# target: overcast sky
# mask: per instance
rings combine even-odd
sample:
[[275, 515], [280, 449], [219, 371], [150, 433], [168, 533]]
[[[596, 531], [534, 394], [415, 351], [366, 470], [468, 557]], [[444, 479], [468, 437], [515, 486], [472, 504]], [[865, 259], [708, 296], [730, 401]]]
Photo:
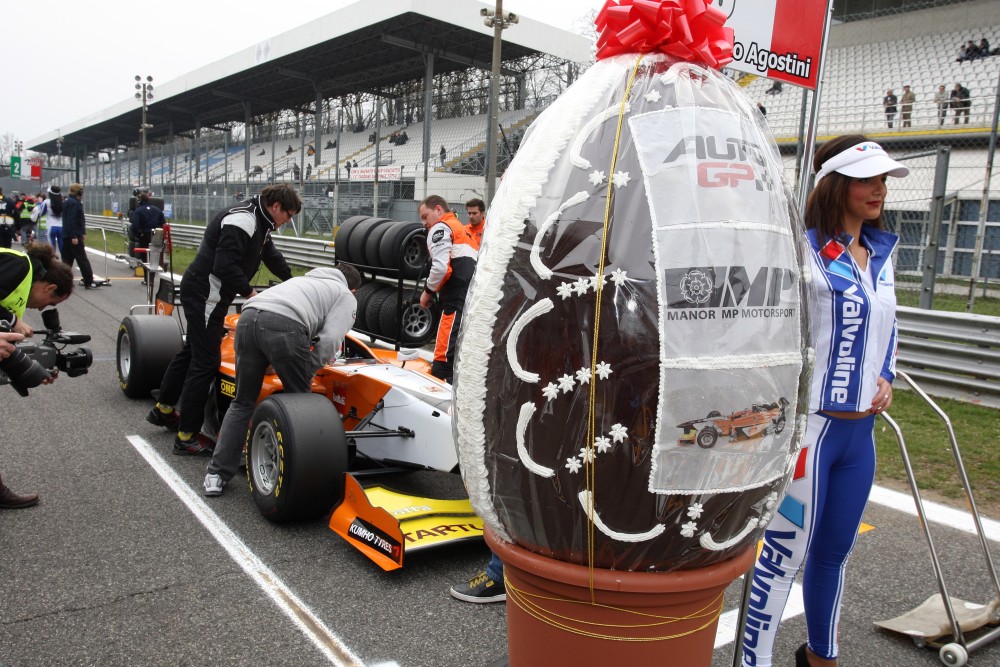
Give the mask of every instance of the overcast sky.
[[[9, 132], [27, 144], [31, 140], [131, 97], [135, 74], [154, 76], [154, 84], [166, 82], [207, 64], [348, 5], [357, 0], [300, 0], [287, 3], [261, 0], [181, 0], [149, 4], [120, 0], [51, 0], [47, 3], [3, 2], [3, 24], [9, 27], [4, 72], [6, 94], [0, 107], [0, 136]], [[569, 30], [580, 17], [602, 5], [604, 0], [504, 0], [504, 9]], [[454, 0], [456, 11], [469, 0]], [[381, 0], [360, 0], [374, 4]]]

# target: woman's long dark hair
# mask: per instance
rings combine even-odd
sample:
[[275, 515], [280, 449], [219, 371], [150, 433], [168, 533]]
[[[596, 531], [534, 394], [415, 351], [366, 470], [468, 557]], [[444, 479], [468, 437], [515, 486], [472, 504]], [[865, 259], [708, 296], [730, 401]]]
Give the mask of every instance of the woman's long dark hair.
[[25, 247], [25, 252], [29, 257], [40, 265], [43, 271], [37, 272], [33, 275], [33, 282], [43, 280], [56, 286], [55, 295], [60, 296], [72, 294], [74, 281], [72, 270], [68, 265], [59, 260], [55, 259], [54, 251], [52, 247], [46, 244], [32, 242]]
[[[808, 198], [805, 215], [805, 224], [808, 229], [816, 229], [819, 245], [824, 245], [826, 241], [841, 232], [846, 209], [848, 190], [851, 178], [833, 171], [818, 182]], [[826, 143], [817, 150], [813, 165], [814, 171], [818, 173], [827, 160], [853, 146], [870, 140], [862, 134], [840, 136]], [[880, 229], [883, 228], [882, 212], [874, 220], [865, 220], [864, 223]]]
[[63, 209], [63, 196], [59, 193], [49, 193], [49, 208], [53, 215], [61, 217]]

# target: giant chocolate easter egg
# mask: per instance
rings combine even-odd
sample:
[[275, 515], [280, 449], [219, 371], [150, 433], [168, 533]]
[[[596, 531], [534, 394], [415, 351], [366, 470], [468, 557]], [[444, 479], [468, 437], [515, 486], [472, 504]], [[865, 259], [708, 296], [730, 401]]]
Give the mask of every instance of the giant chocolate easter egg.
[[488, 212], [485, 240], [466, 305], [456, 366], [455, 434], [463, 476], [475, 509], [499, 536], [535, 553], [570, 562], [611, 569], [663, 571], [697, 568], [724, 560], [756, 541], [777, 508], [796, 459], [806, 355], [799, 221], [773, 140], [753, 102], [732, 81], [715, 70], [662, 54], [622, 54], [599, 61], [533, 123]]

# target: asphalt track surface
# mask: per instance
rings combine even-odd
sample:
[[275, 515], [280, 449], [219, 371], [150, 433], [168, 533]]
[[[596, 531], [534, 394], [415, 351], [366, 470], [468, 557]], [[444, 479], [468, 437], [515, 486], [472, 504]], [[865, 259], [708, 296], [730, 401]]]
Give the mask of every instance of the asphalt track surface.
[[[59, 308], [64, 329], [91, 333], [95, 361], [88, 376], [64, 378], [23, 398], [6, 386], [0, 418], [0, 472], [12, 489], [38, 491], [43, 501], [32, 509], [0, 512], [0, 667], [83, 665], [331, 665], [468, 667], [491, 665], [507, 655], [504, 605], [472, 605], [449, 598], [449, 585], [463, 581], [484, 565], [489, 553], [483, 544], [469, 544], [412, 554], [402, 570], [386, 574], [327, 528], [326, 521], [274, 526], [259, 515], [240, 477], [219, 499], [200, 495], [206, 460], [171, 455], [172, 435], [144, 422], [152, 401], [127, 399], [118, 387], [114, 362], [117, 326], [132, 304], [144, 302], [144, 289], [125, 267], [92, 254], [95, 271], [112, 279], [111, 285], [95, 291], [80, 290]], [[878, 630], [872, 622], [903, 614], [937, 591], [928, 551], [907, 497], [901, 498], [904, 511], [871, 501], [865, 519], [875, 529], [861, 535], [851, 561], [840, 633], [843, 666], [909, 667], [940, 664], [936, 650], [916, 647], [910, 639]], [[995, 595], [977, 538], [959, 528], [962, 520], [947, 516], [931, 523], [952, 596], [985, 604]], [[462, 496], [460, 477], [441, 473], [414, 473], [389, 477], [384, 483], [401, 490], [444, 497]], [[730, 587], [712, 665], [730, 666], [732, 626], [741, 590], [740, 581]], [[775, 665], [794, 665], [792, 654], [806, 634], [803, 616], [787, 617], [778, 636]], [[1000, 665], [1000, 646], [991, 644], [971, 655], [970, 666]], [[1000, 560], [998, 523], [988, 522], [993, 559]], [[666, 646], [659, 665], [675, 665]], [[41, 327], [37, 311], [29, 311], [28, 322]], [[544, 665], [559, 665], [558, 656], [544, 659]]]

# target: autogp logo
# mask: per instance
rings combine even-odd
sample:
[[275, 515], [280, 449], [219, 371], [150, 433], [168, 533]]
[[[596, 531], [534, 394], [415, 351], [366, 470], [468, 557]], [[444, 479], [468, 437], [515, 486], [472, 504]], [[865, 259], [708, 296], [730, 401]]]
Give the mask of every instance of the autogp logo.
[[[772, 186], [761, 149], [752, 142], [732, 137], [727, 138], [712, 136], [691, 135], [680, 138], [663, 160], [663, 164], [671, 164], [686, 156], [693, 156], [697, 161], [698, 186], [708, 188], [728, 187], [736, 188], [743, 182], [752, 183], [758, 191], [771, 190]], [[755, 164], [761, 168], [754, 169]]]
[[741, 181], [755, 182], [755, 174], [753, 168], [749, 165], [744, 163], [702, 162], [697, 167], [698, 185], [702, 187], [727, 187], [736, 188]]
[[694, 304], [703, 304], [708, 301], [711, 296], [714, 285], [713, 279], [698, 269], [691, 269], [681, 280], [679, 285], [682, 297], [689, 303]]

